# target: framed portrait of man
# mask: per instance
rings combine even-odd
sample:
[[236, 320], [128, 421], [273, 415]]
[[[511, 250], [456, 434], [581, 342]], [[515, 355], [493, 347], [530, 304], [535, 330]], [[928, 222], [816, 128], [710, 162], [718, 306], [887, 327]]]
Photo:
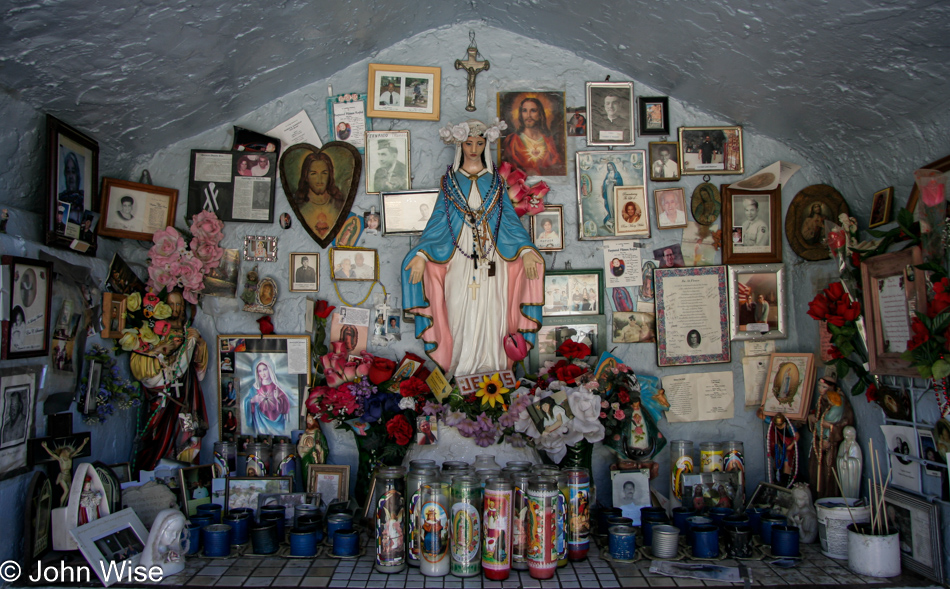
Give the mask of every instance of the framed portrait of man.
[[722, 198], [722, 219], [724, 220], [723, 263], [729, 264], [746, 263], [778, 263], [782, 262], [781, 185], [770, 191], [754, 191], [733, 189], [730, 185], [723, 185]]
[[743, 174], [744, 164], [742, 146], [742, 126], [737, 126], [679, 127], [679, 161], [682, 175]]
[[294, 292], [318, 292], [319, 280], [319, 252], [296, 252], [290, 254], [290, 290]]
[[[99, 219], [98, 234], [104, 236], [151, 241], [154, 233], [174, 224], [177, 207], [178, 190], [104, 177], [102, 184], [102, 214]], [[89, 230], [83, 225], [82, 231]]]
[[563, 176], [567, 175], [566, 155], [565, 92], [498, 92], [498, 117], [507, 123], [507, 128], [498, 144], [498, 163], [508, 162], [513, 166], [524, 171], [529, 176]]
[[99, 145], [94, 139], [48, 114], [46, 119], [47, 141], [47, 183], [48, 187], [45, 232], [45, 244], [90, 255], [96, 254], [97, 244], [95, 234], [91, 233], [87, 242], [81, 234], [83, 219], [86, 212], [99, 210], [98, 193], [98, 171]]
[[367, 194], [376, 194], [383, 192], [405, 191], [411, 189], [410, 160], [410, 138], [409, 131], [371, 131], [366, 133], [367, 150], [365, 155], [367, 171], [365, 178]]
[[679, 164], [678, 146], [678, 142], [659, 141], [649, 143], [650, 180], [657, 182], [671, 182], [679, 180], [681, 176]]
[[588, 114], [587, 135], [587, 143], [591, 146], [631, 146], [635, 143], [634, 124], [634, 105], [633, 82], [587, 82], [586, 86]]

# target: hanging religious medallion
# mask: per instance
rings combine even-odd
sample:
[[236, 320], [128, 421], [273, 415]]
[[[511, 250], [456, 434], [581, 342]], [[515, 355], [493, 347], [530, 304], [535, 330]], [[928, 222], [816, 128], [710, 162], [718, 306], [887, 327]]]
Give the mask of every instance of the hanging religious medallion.
[[826, 221], [838, 225], [840, 214], [849, 214], [849, 208], [842, 195], [830, 185], [816, 184], [802, 189], [793, 199], [786, 213], [785, 224], [786, 237], [794, 252], [805, 260], [812, 261], [820, 261], [831, 257], [830, 250], [825, 243]]
[[716, 186], [708, 181], [708, 176], [705, 182], [697, 186], [692, 193], [691, 204], [691, 209], [693, 216], [697, 223], [708, 226], [715, 222], [720, 215], [721, 207], [721, 198], [720, 193]]
[[310, 235], [321, 247], [326, 248], [340, 231], [348, 216], [359, 186], [362, 169], [362, 159], [357, 149], [350, 144], [340, 141], [325, 143], [321, 149], [306, 143], [290, 146], [280, 159], [279, 165], [282, 187], [297, 218]]

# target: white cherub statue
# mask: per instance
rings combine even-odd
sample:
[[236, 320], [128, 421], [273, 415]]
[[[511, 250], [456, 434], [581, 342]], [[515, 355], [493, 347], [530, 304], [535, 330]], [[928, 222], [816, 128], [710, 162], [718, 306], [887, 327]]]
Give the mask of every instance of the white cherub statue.
[[156, 516], [139, 564], [146, 567], [157, 566], [161, 567], [165, 576], [173, 575], [182, 571], [185, 566], [185, 554], [189, 551], [190, 538], [184, 534], [186, 523], [185, 517], [179, 509], [164, 509]]
[[799, 528], [800, 542], [804, 544], [812, 543], [816, 540], [818, 532], [817, 514], [811, 500], [811, 492], [807, 483], [796, 483], [792, 488], [793, 504], [786, 515], [788, 523]]

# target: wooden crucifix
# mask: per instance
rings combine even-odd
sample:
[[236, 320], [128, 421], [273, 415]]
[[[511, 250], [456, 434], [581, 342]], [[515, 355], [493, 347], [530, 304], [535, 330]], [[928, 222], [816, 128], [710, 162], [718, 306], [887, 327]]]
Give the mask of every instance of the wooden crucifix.
[[467, 50], [467, 56], [466, 60], [458, 59], [455, 62], [455, 69], [463, 69], [468, 73], [467, 90], [467, 105], [464, 110], [471, 112], [476, 110], [475, 103], [475, 78], [479, 72], [486, 71], [490, 68], [490, 63], [486, 60], [478, 61], [478, 50], [474, 40], [474, 30], [470, 34], [470, 45]]

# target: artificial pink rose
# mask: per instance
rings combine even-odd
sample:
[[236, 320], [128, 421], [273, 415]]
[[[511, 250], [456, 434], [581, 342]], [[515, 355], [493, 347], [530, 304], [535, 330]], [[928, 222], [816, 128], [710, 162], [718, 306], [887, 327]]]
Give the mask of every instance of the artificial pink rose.
[[344, 354], [345, 356], [347, 350], [347, 346], [346, 342], [342, 341], [333, 341], [335, 342], [330, 342], [330, 346], [332, 353], [337, 354]]
[[149, 283], [150, 288], [155, 288], [159, 290], [164, 289], [170, 289], [177, 285], [177, 278], [172, 273], [165, 270], [164, 268], [149, 266], [148, 270], [150, 278]]
[[614, 412], [614, 415], [615, 419], [620, 420], [624, 419], [625, 415], [623, 411], [624, 410], [619, 409]]
[[194, 290], [185, 288], [182, 292], [182, 295], [185, 301], [192, 304], [198, 304], [198, 292]]
[[216, 268], [220, 265], [220, 261], [223, 257], [224, 249], [211, 242], [201, 242], [197, 240], [192, 240], [191, 246], [196, 258], [202, 262], [205, 275], [212, 269]]
[[155, 245], [149, 250], [149, 256], [153, 258], [171, 256], [184, 250], [185, 246], [184, 240], [174, 227], [170, 226], [163, 230], [153, 233], [153, 241]]
[[200, 290], [203, 288], [203, 281], [202, 264], [200, 260], [194, 257], [186, 257], [181, 260], [178, 276], [181, 283], [185, 289]]
[[527, 187], [523, 181], [523, 180], [509, 184], [508, 191], [509, 199], [514, 203], [520, 203], [525, 196], [527, 191]]
[[508, 176], [512, 171], [514, 169], [510, 162], [504, 161], [498, 168], [498, 173], [503, 179], [507, 180]]
[[540, 181], [529, 188], [527, 196], [538, 199], [542, 199], [546, 196], [550, 189], [550, 188], [544, 181]]
[[336, 387], [348, 381], [343, 374], [346, 363], [346, 354], [330, 353], [321, 357], [321, 362], [324, 368], [324, 373], [329, 387]]
[[223, 237], [223, 233], [224, 223], [219, 220], [213, 212], [209, 211], [203, 211], [193, 216], [191, 228], [193, 236], [203, 242], [213, 242], [215, 245], [220, 242]]

